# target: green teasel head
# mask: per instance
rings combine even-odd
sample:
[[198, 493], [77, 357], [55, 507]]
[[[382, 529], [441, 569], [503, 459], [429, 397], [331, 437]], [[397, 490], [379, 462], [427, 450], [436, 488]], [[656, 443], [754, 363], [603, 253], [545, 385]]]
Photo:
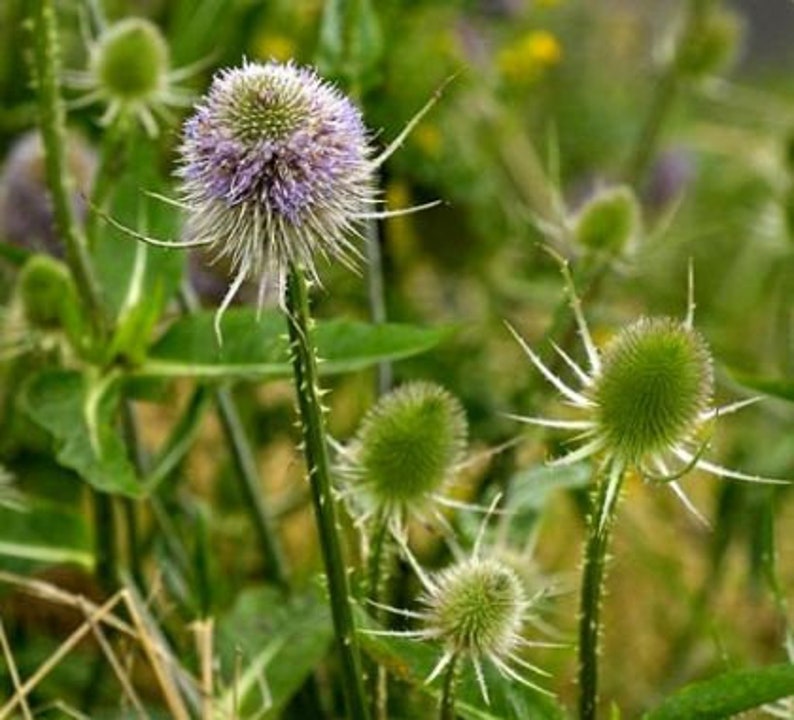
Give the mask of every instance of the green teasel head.
[[427, 628], [453, 652], [482, 656], [500, 656], [508, 652], [517, 644], [527, 603], [522, 584], [516, 573], [507, 565], [495, 559], [472, 558], [454, 565], [433, 577], [434, 587], [427, 599]]
[[588, 251], [618, 254], [626, 248], [639, 231], [640, 221], [640, 208], [633, 191], [628, 186], [615, 186], [598, 192], [586, 202], [574, 219], [573, 228], [573, 235], [577, 243]]
[[91, 54], [91, 69], [95, 75], [97, 84], [108, 97], [114, 97], [127, 101], [145, 100], [166, 87], [169, 68], [169, 52], [167, 43], [158, 27], [146, 19], [134, 17], [122, 20], [110, 26], [99, 38]]
[[22, 306], [25, 318], [30, 327], [46, 330], [63, 328], [69, 324], [76, 311], [78, 305], [77, 292], [72, 278], [67, 267], [57, 259], [42, 254], [32, 256], [25, 264], [20, 273], [18, 280], [17, 290]]
[[627, 327], [616, 336], [604, 351], [602, 368], [591, 389], [591, 397], [595, 404], [595, 434], [601, 438], [606, 449], [614, 456], [629, 463], [639, 462], [644, 456], [662, 451], [690, 437], [711, 401], [713, 389], [713, 373], [711, 355], [705, 342], [697, 332], [683, 323], [670, 318], [644, 318]]
[[402, 508], [421, 503], [428, 497], [439, 491], [454, 472], [464, 453], [468, 430], [464, 412], [460, 402], [444, 388], [428, 382], [413, 382], [400, 387], [382, 398], [365, 416], [355, 442], [354, 474], [376, 505], [388, 509]]

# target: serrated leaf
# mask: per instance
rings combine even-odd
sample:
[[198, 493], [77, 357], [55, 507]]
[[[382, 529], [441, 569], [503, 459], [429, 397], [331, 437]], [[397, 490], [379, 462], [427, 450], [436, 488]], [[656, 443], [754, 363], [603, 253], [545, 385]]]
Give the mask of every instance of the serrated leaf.
[[242, 717], [249, 717], [267, 705], [267, 712], [260, 717], [275, 718], [317, 665], [328, 652], [333, 635], [329, 609], [318, 593], [310, 592], [300, 597], [287, 600], [281, 592], [271, 587], [250, 588], [241, 593], [232, 611], [218, 623], [218, 643], [222, 666], [226, 675], [241, 660], [240, 672], [236, 686], [230, 688], [220, 701], [220, 707], [228, 711], [230, 717], [234, 715], [234, 701], [236, 696], [238, 710], [243, 709]]
[[[535, 720], [563, 720], [566, 716], [565, 711], [554, 699], [503, 677], [489, 662], [483, 661], [483, 669], [490, 702], [486, 703], [481, 694], [471, 663], [463, 663], [456, 691], [456, 714], [468, 720], [522, 720], [529, 717]], [[359, 612], [360, 641], [363, 650], [378, 663], [384, 666], [391, 675], [439, 701], [441, 694], [441, 680], [429, 684], [425, 682], [438, 661], [443, 650], [429, 643], [388, 636], [374, 635], [361, 628], [373, 628], [375, 623]]]
[[644, 720], [714, 720], [731, 717], [737, 714], [794, 694], [794, 665], [784, 664], [757, 669], [733, 671], [708, 680], [691, 684], [678, 691], [664, 701], [660, 706], [644, 715]]
[[75, 371], [44, 371], [31, 378], [26, 384], [22, 394], [23, 407], [28, 416], [51, 435], [55, 443], [58, 463], [73, 470], [98, 491], [135, 497], [141, 495], [142, 490], [121, 438], [115, 431], [115, 411], [119, 400], [118, 385], [112, 378], [87, 376]]
[[[214, 313], [203, 312], [177, 320], [150, 350], [148, 360], [135, 371], [136, 376], [189, 377], [209, 379], [242, 378], [263, 380], [290, 377], [291, 370], [285, 320], [280, 312], [264, 312], [258, 320], [254, 309], [231, 309], [223, 317], [223, 345], [218, 347], [213, 327]], [[319, 368], [321, 374], [329, 375], [360, 370], [386, 360], [395, 360], [425, 352], [439, 343], [451, 333], [449, 327], [425, 328], [400, 324], [373, 325], [357, 321], [334, 320], [317, 323], [313, 336], [321, 362]]]

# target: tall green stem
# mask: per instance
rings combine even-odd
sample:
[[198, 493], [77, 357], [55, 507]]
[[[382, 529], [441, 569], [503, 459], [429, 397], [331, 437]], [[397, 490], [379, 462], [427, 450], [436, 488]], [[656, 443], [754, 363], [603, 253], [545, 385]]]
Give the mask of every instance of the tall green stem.
[[315, 516], [328, 585], [333, 622], [342, 672], [343, 689], [349, 720], [365, 720], [370, 716], [364, 694], [360, 656], [352, 612], [347, 572], [342, 552], [335, 502], [332, 492], [327, 444], [317, 369], [317, 361], [311, 339], [308, 290], [303, 270], [291, 265], [288, 281], [286, 302], [288, 326], [294, 377], [301, 421], [304, 450]]
[[624, 474], [623, 466], [613, 461], [605, 473], [599, 478], [593, 501], [588, 527], [588, 535], [585, 549], [580, 600], [579, 635], [579, 660], [580, 720], [594, 720], [597, 716], [598, 684], [598, 645], [600, 633], [600, 608], [610, 529]]
[[60, 64], [56, 17], [52, 0], [34, 0], [34, 54], [40, 118], [40, 126], [45, 154], [45, 168], [48, 187], [51, 195], [55, 224], [59, 234], [65, 244], [66, 258], [82, 300], [86, 308], [96, 334], [101, 336], [106, 328], [105, 316], [101, 300], [100, 288], [93, 271], [85, 238], [76, 221], [70, 185], [71, 181], [67, 174], [65, 156], [66, 139], [64, 106], [60, 94], [59, 80]]

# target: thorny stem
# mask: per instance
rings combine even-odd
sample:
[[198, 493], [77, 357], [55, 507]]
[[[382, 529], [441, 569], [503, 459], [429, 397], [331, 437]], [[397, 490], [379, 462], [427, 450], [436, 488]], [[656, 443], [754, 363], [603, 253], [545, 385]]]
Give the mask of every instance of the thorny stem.
[[41, 131], [44, 149], [47, 184], [51, 195], [55, 225], [65, 245], [67, 262], [74, 277], [78, 291], [90, 317], [95, 334], [100, 337], [106, 330], [106, 320], [101, 299], [101, 292], [92, 267], [85, 237], [77, 224], [71, 195], [70, 180], [67, 174], [65, 156], [65, 113], [59, 86], [60, 61], [56, 19], [52, 0], [34, 0], [34, 53]]
[[311, 339], [308, 290], [303, 270], [291, 264], [288, 278], [286, 300], [287, 319], [294, 377], [300, 415], [304, 451], [316, 522], [328, 585], [333, 622], [341, 666], [343, 689], [349, 720], [368, 720], [369, 714], [362, 681], [361, 661], [351, 607], [349, 583], [341, 545], [335, 502], [332, 491], [327, 443], [317, 368], [317, 361]]
[[[235, 400], [229, 388], [222, 387], [215, 390], [215, 400], [224, 434], [236, 469], [242, 493], [258, 538], [261, 551], [269, 568], [271, 579], [285, 591], [288, 587], [288, 573], [284, 556], [263, 497], [258, 469], [253, 448], [244, 428]], [[184, 287], [180, 293], [180, 301], [186, 314], [197, 310], [198, 304], [190, 291]]]
[[682, 62], [682, 58], [692, 43], [697, 41], [709, 6], [715, 0], [689, 0], [686, 19], [672, 58], [657, 81], [647, 114], [631, 153], [626, 172], [627, 179], [635, 188], [641, 185], [655, 154], [661, 132], [678, 94], [685, 71]]
[[611, 463], [598, 479], [588, 524], [588, 533], [582, 571], [582, 582], [580, 599], [579, 634], [579, 720], [595, 720], [597, 716], [598, 684], [598, 646], [600, 631], [600, 618], [601, 596], [605, 571], [610, 528], [624, 475], [623, 468]]
[[457, 664], [458, 658], [456, 654], [450, 662], [446, 670], [443, 683], [440, 709], [439, 720], [455, 720], [455, 690], [457, 671]]

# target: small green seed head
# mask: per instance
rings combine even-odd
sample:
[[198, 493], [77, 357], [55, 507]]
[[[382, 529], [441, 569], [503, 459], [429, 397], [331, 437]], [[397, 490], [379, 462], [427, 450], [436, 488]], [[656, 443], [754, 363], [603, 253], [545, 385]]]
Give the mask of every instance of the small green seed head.
[[428, 601], [428, 626], [451, 650], [476, 655], [501, 655], [507, 652], [515, 645], [520, 633], [527, 602], [520, 579], [510, 567], [494, 559], [479, 559], [473, 558], [457, 564], [441, 572], [435, 579], [436, 586]]
[[45, 255], [34, 255], [26, 263], [20, 273], [18, 281], [18, 291], [27, 322], [33, 327], [44, 329], [52, 329], [64, 326], [64, 312], [75, 300], [76, 292], [72, 278], [64, 264], [52, 257]]
[[415, 382], [404, 385], [381, 399], [368, 413], [357, 436], [356, 473], [360, 476], [379, 506], [402, 506], [423, 501], [426, 496], [440, 489], [462, 457], [467, 437], [467, 425], [463, 409], [458, 400], [440, 386], [424, 382]]
[[678, 61], [682, 71], [691, 77], [698, 78], [718, 74], [726, 69], [734, 59], [741, 42], [743, 31], [742, 21], [736, 13], [723, 7], [709, 12], [691, 39], [683, 49]]
[[696, 427], [700, 413], [708, 407], [713, 389], [713, 374], [710, 352], [700, 335], [680, 322], [669, 318], [640, 319], [622, 331], [605, 350], [602, 370], [594, 385], [592, 395], [596, 405], [597, 432], [605, 442], [607, 449], [625, 462], [637, 462], [645, 455], [666, 449], [686, 438]]
[[606, 252], [610, 254], [616, 254], [623, 250], [637, 233], [640, 220], [639, 206], [631, 189], [625, 186], [616, 186], [598, 193], [588, 201], [576, 217], [574, 227], [574, 237], [579, 244], [588, 250]]
[[157, 26], [144, 18], [127, 18], [109, 27], [100, 37], [91, 57], [91, 67], [98, 86], [109, 97], [127, 101], [145, 100], [166, 86], [169, 66], [169, 51], [165, 39]]

